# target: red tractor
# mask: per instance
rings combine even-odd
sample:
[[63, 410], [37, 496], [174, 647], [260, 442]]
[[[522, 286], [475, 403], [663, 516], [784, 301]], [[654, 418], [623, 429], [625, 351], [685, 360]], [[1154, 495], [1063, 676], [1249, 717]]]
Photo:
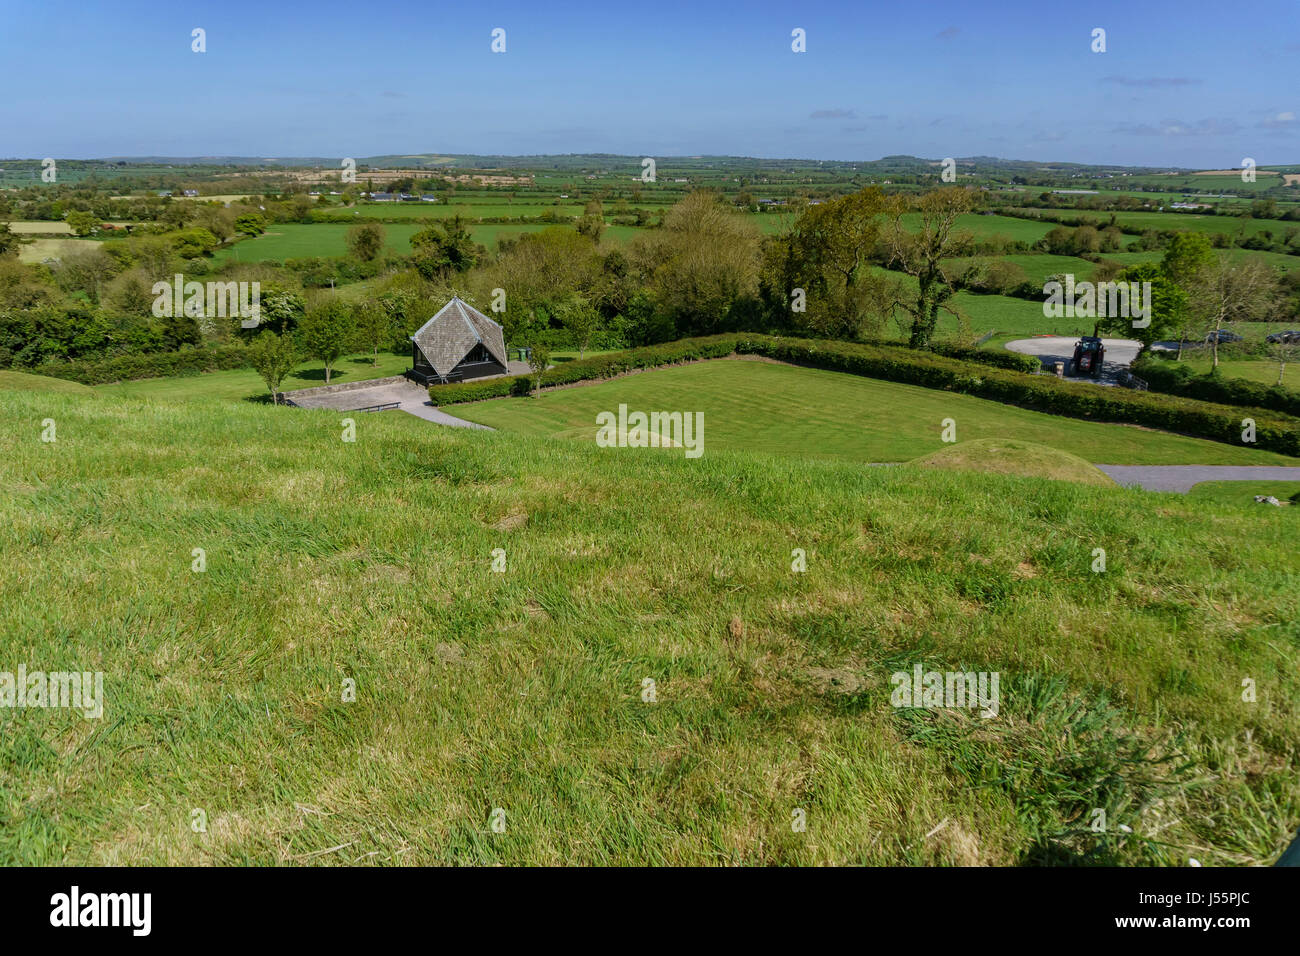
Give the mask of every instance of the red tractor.
[[1078, 375], [1086, 375], [1096, 379], [1101, 377], [1105, 353], [1105, 349], [1101, 339], [1096, 336], [1083, 336], [1076, 345], [1070, 366], [1067, 370], [1067, 374]]

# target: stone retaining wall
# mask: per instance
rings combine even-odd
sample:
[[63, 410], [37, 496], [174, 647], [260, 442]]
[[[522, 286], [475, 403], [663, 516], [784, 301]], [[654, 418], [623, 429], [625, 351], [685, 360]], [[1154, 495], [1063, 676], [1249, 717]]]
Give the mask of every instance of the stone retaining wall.
[[346, 383], [309, 388], [280, 393], [281, 399], [288, 398], [297, 399], [326, 395], [363, 388], [401, 383], [407, 381], [404, 375], [398, 375], [376, 379], [355, 381]]

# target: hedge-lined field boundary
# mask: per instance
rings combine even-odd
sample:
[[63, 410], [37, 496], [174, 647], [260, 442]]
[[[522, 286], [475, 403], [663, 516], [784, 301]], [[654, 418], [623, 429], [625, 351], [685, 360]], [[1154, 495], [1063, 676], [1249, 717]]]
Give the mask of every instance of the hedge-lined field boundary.
[[[1154, 392], [1144, 392], [1065, 381], [1049, 375], [1034, 375], [1010, 368], [896, 346], [799, 339], [742, 333], [683, 340], [570, 362], [541, 374], [543, 389], [614, 377], [628, 372], [732, 355], [757, 355], [784, 362], [975, 396], [1050, 414], [1106, 422], [1140, 425], [1232, 444], [1242, 444], [1243, 418], [1255, 422], [1255, 447], [1300, 457], [1300, 419], [1263, 408], [1245, 408]], [[436, 406], [529, 394], [532, 376], [511, 376], [486, 381], [430, 386], [428, 395]], [[992, 356], [1002, 362], [998, 352], [981, 352], [979, 357]]]
[[196, 375], [206, 372], [251, 367], [251, 359], [245, 346], [219, 346], [221, 347], [184, 349], [177, 351], [124, 355], [108, 359], [45, 363], [30, 370], [35, 374], [74, 381], [87, 385], [99, 385], [122, 381], [162, 377]]
[[1266, 409], [1291, 416], [1300, 416], [1300, 392], [1280, 385], [1268, 385], [1246, 379], [1194, 373], [1187, 365], [1161, 358], [1145, 357], [1134, 364], [1133, 372], [1147, 382], [1149, 389], [1168, 394], [1226, 405]]

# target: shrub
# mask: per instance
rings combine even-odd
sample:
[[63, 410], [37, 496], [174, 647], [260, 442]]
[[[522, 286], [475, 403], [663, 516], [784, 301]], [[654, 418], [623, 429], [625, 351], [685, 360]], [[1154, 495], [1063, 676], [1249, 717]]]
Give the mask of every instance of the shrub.
[[95, 385], [128, 380], [184, 375], [196, 375], [204, 372], [249, 367], [252, 361], [245, 346], [223, 346], [225, 347], [183, 349], [178, 351], [123, 355], [111, 359], [45, 363], [32, 370], [37, 374], [74, 381], [87, 385]]
[[1293, 416], [1300, 416], [1300, 392], [1282, 386], [1265, 384], [1245, 379], [1211, 374], [1195, 374], [1186, 364], [1155, 358], [1145, 357], [1134, 363], [1133, 372], [1146, 381], [1150, 390], [1198, 400], [1233, 406], [1265, 409]]

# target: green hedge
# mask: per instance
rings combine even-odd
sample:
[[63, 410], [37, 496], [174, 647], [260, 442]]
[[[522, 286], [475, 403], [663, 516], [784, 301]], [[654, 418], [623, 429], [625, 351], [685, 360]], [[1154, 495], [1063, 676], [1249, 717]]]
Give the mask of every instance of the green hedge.
[[1042, 361], [1035, 356], [1004, 350], [999, 351], [971, 347], [948, 345], [944, 343], [931, 343], [931, 350], [935, 353], [947, 357], [1032, 374], [1036, 374], [1042, 367]]
[[245, 346], [223, 346], [212, 348], [195, 348], [176, 351], [125, 355], [109, 359], [45, 363], [31, 370], [33, 373], [93, 385], [129, 380], [173, 376], [193, 375], [211, 371], [249, 367], [251, 363]]
[[1244, 409], [1169, 395], [1069, 382], [1047, 375], [1027, 375], [999, 369], [973, 369], [969, 364], [940, 356], [903, 349], [839, 343], [820, 343], [755, 336], [739, 342], [737, 351], [763, 355], [783, 361], [968, 394], [1034, 410], [1071, 417], [1141, 425], [1239, 445], [1243, 418], [1253, 418], [1256, 426], [1256, 447], [1300, 457], [1300, 420], [1263, 409]]
[[[711, 358], [721, 358], [735, 353], [736, 335], [719, 335], [710, 337], [685, 339], [659, 345], [646, 346], [559, 364], [542, 374], [542, 387], [552, 387], [590, 380], [608, 378], [636, 370]], [[512, 395], [527, 395], [532, 387], [531, 377], [522, 375], [475, 382], [431, 386], [428, 391], [434, 405], [443, 405], [470, 402]]]
[[[1170, 395], [1065, 381], [1050, 375], [1030, 375], [901, 347], [786, 338], [755, 334], [735, 334], [685, 340], [596, 357], [547, 370], [542, 377], [543, 387], [611, 377], [628, 371], [699, 359], [718, 358], [734, 353], [760, 355], [780, 361], [931, 388], [959, 392], [1034, 410], [1076, 418], [1141, 425], [1239, 445], [1243, 418], [1255, 419], [1257, 447], [1300, 457], [1300, 420], [1263, 409], [1245, 409]], [[429, 396], [436, 406], [528, 393], [531, 383], [525, 375], [482, 382], [430, 387]]]
[[1300, 417], [1300, 392], [1277, 385], [1269, 385], [1240, 378], [1218, 376], [1211, 374], [1195, 374], [1186, 364], [1153, 357], [1145, 357], [1133, 364], [1133, 372], [1146, 381], [1150, 390], [1221, 404], [1264, 409]]

